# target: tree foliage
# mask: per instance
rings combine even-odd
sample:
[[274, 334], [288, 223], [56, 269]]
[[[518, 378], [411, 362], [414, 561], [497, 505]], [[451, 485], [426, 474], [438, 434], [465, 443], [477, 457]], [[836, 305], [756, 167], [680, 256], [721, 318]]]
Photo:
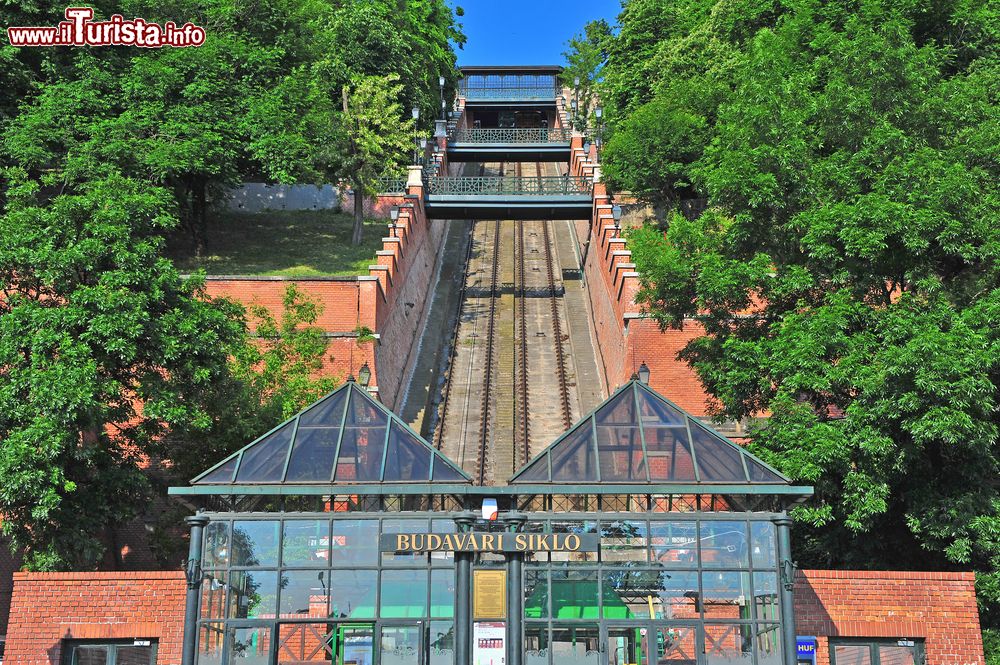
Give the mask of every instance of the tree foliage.
[[351, 182], [354, 190], [354, 225], [351, 244], [361, 244], [364, 223], [363, 214], [363, 195], [371, 196], [377, 193], [377, 178], [400, 172], [413, 145], [413, 118], [401, 123], [402, 106], [398, 101], [402, 86], [394, 74], [383, 77], [375, 76], [360, 77], [353, 85], [342, 88], [342, 110], [337, 119], [335, 138], [341, 157], [333, 171], [343, 180]]
[[602, 68], [607, 58], [606, 48], [611, 34], [611, 26], [603, 19], [588, 22], [581, 33], [573, 36], [567, 43], [568, 49], [563, 54], [567, 61], [559, 78], [564, 86], [574, 90], [574, 95], [578, 94], [576, 115], [573, 119], [574, 127], [583, 132], [589, 127], [591, 110], [595, 103], [597, 86], [600, 80]]
[[985, 625], [995, 624], [1000, 591], [1000, 496], [996, 480], [1000, 458], [1000, 360], [998, 255], [1000, 251], [1000, 87], [1000, 14], [996, 3], [766, 2], [717, 2], [686, 14], [681, 3], [633, 0], [627, 4], [604, 73], [613, 131], [605, 153], [604, 172], [614, 184], [666, 208], [689, 196], [707, 197], [710, 209], [697, 220], [666, 213], [667, 231], [650, 225], [632, 234], [630, 245], [644, 278], [643, 302], [664, 327], [698, 322], [706, 331], [683, 351], [727, 418], [769, 417], [754, 432], [752, 448], [795, 480], [816, 486], [816, 498], [799, 509], [798, 556], [805, 565], [977, 569]]
[[[394, 1], [244, 0], [130, 0], [92, 3], [98, 20], [116, 13], [162, 23], [190, 21], [207, 29], [206, 41], [200, 48], [0, 48], [0, 121], [2, 184], [0, 195], [0, 509], [3, 532], [33, 570], [90, 568], [101, 559], [103, 531], [134, 516], [162, 489], [161, 482], [183, 480], [334, 386], [331, 378], [316, 378], [326, 353], [326, 339], [313, 327], [319, 306], [293, 290], [286, 294], [284, 315], [275, 318], [255, 307], [248, 314], [237, 304], [207, 297], [198, 278], [182, 278], [163, 254], [163, 237], [184, 226], [197, 249], [204, 249], [211, 207], [224, 200], [225, 190], [240, 181], [324, 182], [353, 165], [365, 174], [360, 183], [370, 192], [369, 172], [399, 166], [400, 136], [413, 132], [408, 108], [414, 101], [424, 110], [422, 126], [429, 126], [439, 107], [438, 75], [445, 75], [451, 90], [457, 75], [452, 45], [465, 41], [451, 9], [441, 0]], [[3, 5], [0, 16], [5, 25], [55, 25], [66, 6], [44, 1]], [[354, 108], [340, 106], [346, 85], [358, 99]], [[350, 123], [374, 123], [350, 134]]]

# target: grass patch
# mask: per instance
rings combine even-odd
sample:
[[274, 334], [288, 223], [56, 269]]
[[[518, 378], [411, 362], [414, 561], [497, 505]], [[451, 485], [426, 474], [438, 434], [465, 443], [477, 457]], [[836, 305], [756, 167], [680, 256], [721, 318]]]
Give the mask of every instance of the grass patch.
[[351, 215], [325, 210], [311, 211], [270, 211], [258, 213], [226, 212], [217, 215], [208, 222], [208, 251], [201, 257], [194, 257], [189, 236], [180, 233], [168, 241], [168, 253], [182, 273], [203, 269], [210, 275], [254, 275], [299, 277], [367, 274], [368, 266], [374, 263], [375, 252], [382, 248], [381, 238], [386, 234], [386, 222], [381, 220], [366, 220], [362, 243], [355, 247], [350, 244], [353, 219]]

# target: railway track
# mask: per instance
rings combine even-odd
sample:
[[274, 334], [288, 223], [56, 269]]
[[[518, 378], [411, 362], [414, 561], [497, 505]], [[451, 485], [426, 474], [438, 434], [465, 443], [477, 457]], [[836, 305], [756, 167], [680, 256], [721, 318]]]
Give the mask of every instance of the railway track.
[[[563, 326], [561, 273], [548, 221], [505, 222], [498, 220], [476, 222], [466, 258], [466, 277], [460, 290], [461, 310], [455, 325], [434, 437], [435, 446], [461, 463], [479, 484], [501, 483], [573, 423], [575, 412], [575, 377], [568, 366], [567, 339]], [[489, 164], [480, 169], [481, 174], [512, 172], [517, 176], [544, 177], [543, 165], [538, 163]], [[502, 399], [513, 394], [514, 400]]]

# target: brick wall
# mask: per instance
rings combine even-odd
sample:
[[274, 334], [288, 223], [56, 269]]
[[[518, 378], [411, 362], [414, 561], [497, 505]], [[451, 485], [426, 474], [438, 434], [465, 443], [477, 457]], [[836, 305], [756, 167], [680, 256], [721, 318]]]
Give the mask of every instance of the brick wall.
[[829, 665], [829, 637], [925, 638], [927, 665], [961, 665], [984, 662], [979, 620], [975, 594], [975, 577], [973, 573], [874, 571], [803, 570], [798, 572], [794, 591], [797, 635], [818, 637], [817, 664]]
[[63, 639], [123, 639], [138, 638], [158, 640], [157, 665], [176, 665], [180, 663], [186, 586], [183, 572], [62, 573], [15, 573], [4, 665], [59, 665]]
[[[584, 268], [600, 367], [604, 375], [605, 389], [610, 392], [628, 380], [640, 364], [645, 362], [650, 369], [650, 386], [697, 417], [709, 414], [710, 400], [693, 370], [676, 355], [692, 339], [701, 334], [701, 328], [694, 322], [687, 323], [683, 330], [660, 331], [656, 322], [642, 314], [642, 308], [634, 301], [640, 285], [639, 276], [620, 231], [614, 224], [611, 199], [602, 183], [594, 185], [594, 206], [590, 220], [576, 222], [576, 230], [585, 260]], [[600, 171], [596, 161], [596, 147], [592, 145], [589, 153], [583, 152], [583, 137], [574, 136], [571, 145], [570, 173], [591, 178]]]
[[[400, 213], [394, 229], [386, 229], [382, 250], [378, 250], [366, 275], [322, 278], [300, 278], [237, 276], [208, 276], [205, 289], [212, 297], [227, 297], [248, 305], [257, 304], [265, 307], [277, 318], [281, 317], [283, 296], [289, 283], [295, 283], [301, 291], [323, 306], [316, 325], [333, 337], [323, 371], [339, 378], [357, 374], [361, 365], [367, 362], [372, 371], [372, 386], [377, 387], [380, 400], [391, 408], [398, 408], [408, 370], [416, 359], [411, 352], [419, 338], [430, 299], [446, 222], [428, 220], [423, 209], [422, 185], [413, 177], [406, 195], [379, 196], [376, 203], [379, 210], [387, 211], [390, 207], [399, 206]], [[376, 332], [378, 342], [357, 344], [352, 336], [360, 325]]]

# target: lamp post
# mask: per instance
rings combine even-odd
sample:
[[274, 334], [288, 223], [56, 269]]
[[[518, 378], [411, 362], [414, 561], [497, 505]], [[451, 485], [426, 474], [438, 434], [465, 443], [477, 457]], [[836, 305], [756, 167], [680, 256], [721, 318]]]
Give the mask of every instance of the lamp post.
[[644, 384], [648, 385], [650, 376], [650, 370], [648, 366], [643, 362], [639, 366], [637, 373], [640, 382]]
[[418, 106], [413, 106], [411, 110], [412, 118], [414, 122], [414, 156], [413, 163], [416, 164], [417, 162], [417, 121], [419, 120], [420, 110]]
[[359, 369], [358, 382], [367, 392], [371, 377], [371, 370], [366, 360]]
[[397, 223], [399, 216], [400, 211], [398, 206], [393, 206], [390, 210], [390, 216], [392, 221], [391, 226], [391, 232], [393, 238], [397, 237], [396, 232], [397, 227]]
[[574, 89], [573, 112], [573, 124], [574, 128], [578, 128], [579, 122], [578, 114], [579, 102], [579, 95], [580, 77], [576, 76], [574, 79]]
[[445, 113], [446, 109], [446, 105], [444, 95], [445, 76], [440, 75], [438, 80], [439, 84], [440, 95], [441, 105], [441, 119], [444, 120], [446, 119]]
[[603, 123], [602, 119], [603, 113], [603, 109], [601, 106], [597, 106], [594, 112], [597, 123], [597, 130], [595, 139], [598, 152], [600, 152], [602, 145]]
[[419, 143], [420, 149], [419, 158], [417, 163], [423, 164], [427, 145], [428, 141], [426, 137], [422, 137], [419, 139]]
[[612, 214], [616, 231], [616, 232], [620, 230], [620, 221], [622, 213], [621, 206], [616, 203], [612, 208]]

